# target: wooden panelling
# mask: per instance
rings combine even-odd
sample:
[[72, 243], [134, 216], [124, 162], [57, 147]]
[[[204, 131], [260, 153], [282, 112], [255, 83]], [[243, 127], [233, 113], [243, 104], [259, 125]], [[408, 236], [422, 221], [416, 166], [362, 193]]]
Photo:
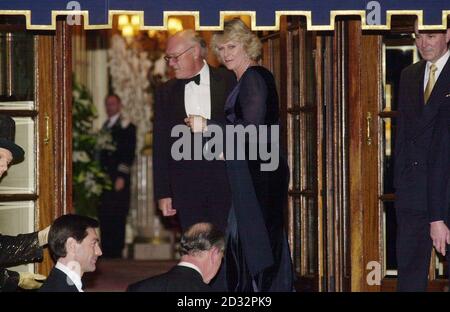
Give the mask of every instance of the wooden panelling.
[[318, 272], [317, 291], [324, 291], [326, 287], [323, 282], [325, 279], [326, 269], [325, 271], [326, 258], [326, 254], [324, 246], [325, 238], [325, 234], [323, 230], [324, 220], [324, 211], [325, 199], [323, 195], [324, 194], [325, 182], [323, 178], [325, 173], [324, 153], [323, 144], [324, 132], [325, 130], [323, 126], [323, 109], [322, 111], [324, 94], [323, 87], [323, 80], [322, 69], [324, 65], [323, 63], [324, 55], [323, 57], [324, 45], [323, 47], [324, 39], [318, 36], [316, 38], [315, 64], [316, 82], [317, 129], [317, 137], [316, 141], [317, 149], [317, 188], [318, 192], [317, 196], [318, 206]]
[[55, 89], [54, 96], [55, 105], [54, 134], [57, 139], [57, 143], [55, 151], [55, 156], [54, 169], [56, 173], [55, 188], [57, 196], [57, 205], [55, 205], [55, 215], [65, 214], [73, 211], [72, 204], [72, 69], [71, 28], [66, 24], [64, 19], [57, 20], [57, 27], [55, 36], [54, 71], [54, 85]]
[[367, 272], [366, 267], [370, 261], [377, 261], [381, 267], [382, 260], [380, 227], [381, 213], [378, 203], [379, 178], [378, 173], [378, 109], [379, 105], [382, 79], [381, 72], [381, 36], [371, 35], [362, 35], [359, 21], [349, 21], [349, 55], [348, 59], [349, 67], [348, 85], [349, 95], [349, 118], [350, 122], [349, 133], [349, 167], [351, 179], [350, 184], [350, 213], [351, 235], [351, 264], [352, 268], [351, 281], [351, 291], [380, 291], [379, 285], [368, 285], [366, 278]]
[[[72, 174], [72, 162], [71, 153], [72, 149], [71, 96], [71, 66], [70, 29], [64, 21], [58, 20], [56, 33], [37, 34], [35, 41], [36, 47], [35, 61], [36, 67], [36, 99], [38, 110], [37, 122], [38, 160], [38, 223], [40, 229], [44, 228], [60, 215], [72, 212], [71, 188]], [[44, 261], [38, 267], [39, 273], [48, 274], [53, 264], [46, 250]]]
[[345, 57], [346, 53], [346, 39], [345, 24], [341, 21], [336, 23], [333, 36], [325, 36], [325, 48], [323, 74], [324, 126], [324, 141], [325, 147], [324, 162], [325, 166], [324, 179], [325, 187], [324, 226], [321, 230], [325, 232], [326, 276], [326, 291], [346, 291], [346, 266], [348, 239], [347, 226], [348, 200], [348, 182], [347, 135], [347, 106], [345, 85], [346, 77]]
[[[54, 190], [55, 173], [53, 169], [55, 141], [52, 122], [54, 119], [53, 106], [54, 108], [53, 95], [54, 88], [53, 83], [53, 56], [54, 50], [53, 35], [49, 34], [45, 35], [41, 34], [35, 37], [35, 68], [36, 74], [35, 85], [35, 98], [38, 110], [37, 123], [37, 143], [38, 147], [37, 151], [38, 169], [38, 192], [37, 211], [38, 229], [42, 229], [51, 224], [55, 216], [54, 212], [56, 203]], [[38, 265], [38, 271], [43, 274], [48, 274], [53, 264], [46, 249], [43, 263]]]

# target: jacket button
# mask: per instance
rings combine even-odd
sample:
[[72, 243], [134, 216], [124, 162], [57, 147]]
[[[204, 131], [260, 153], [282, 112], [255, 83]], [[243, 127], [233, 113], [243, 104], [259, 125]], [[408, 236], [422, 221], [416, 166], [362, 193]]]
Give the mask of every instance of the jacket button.
[[413, 166], [417, 166], [418, 164], [418, 162], [416, 160], [414, 163], [413, 161]]

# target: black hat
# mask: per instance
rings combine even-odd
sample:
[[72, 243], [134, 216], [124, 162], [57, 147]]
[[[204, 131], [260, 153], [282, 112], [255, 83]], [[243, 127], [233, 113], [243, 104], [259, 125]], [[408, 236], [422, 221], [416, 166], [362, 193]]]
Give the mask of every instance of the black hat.
[[11, 163], [16, 163], [22, 161], [24, 158], [24, 150], [19, 146], [14, 143], [15, 139], [15, 123], [13, 119], [9, 116], [5, 115], [0, 115], [0, 148], [4, 148], [9, 150], [12, 154], [13, 159]]

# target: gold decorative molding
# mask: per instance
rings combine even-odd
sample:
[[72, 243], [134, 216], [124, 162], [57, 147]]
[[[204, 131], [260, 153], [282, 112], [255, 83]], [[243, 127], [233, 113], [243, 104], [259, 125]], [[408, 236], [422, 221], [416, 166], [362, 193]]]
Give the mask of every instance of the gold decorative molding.
[[56, 16], [77, 15], [83, 16], [84, 20], [84, 29], [88, 30], [103, 29], [111, 29], [114, 15], [128, 14], [133, 15], [138, 15], [140, 18], [140, 30], [167, 30], [168, 26], [168, 18], [171, 16], [193, 16], [195, 20], [195, 29], [199, 31], [215, 31], [222, 30], [226, 15], [246, 15], [251, 17], [251, 28], [255, 31], [275, 31], [279, 30], [281, 16], [305, 16], [307, 23], [307, 30], [312, 31], [334, 31], [335, 20], [337, 16], [360, 16], [362, 30], [390, 30], [392, 16], [405, 15], [417, 15], [419, 30], [443, 30], [447, 29], [447, 19], [450, 14], [450, 10], [442, 10], [442, 20], [441, 24], [427, 25], [423, 25], [423, 10], [386, 10], [386, 25], [368, 25], [366, 22], [366, 10], [334, 10], [330, 11], [330, 25], [312, 25], [312, 11], [275, 11], [275, 25], [271, 26], [256, 26], [256, 11], [220, 11], [220, 17], [219, 25], [215, 26], [200, 26], [200, 11], [163, 11], [163, 26], [147, 26], [143, 24], [145, 11], [119, 10], [108, 10], [108, 24], [89, 24], [89, 11], [83, 10], [53, 10], [51, 13], [51, 25], [39, 25], [31, 24], [31, 10], [0, 10], [0, 15], [24, 15], [26, 19], [26, 28], [32, 30], [56, 30]]

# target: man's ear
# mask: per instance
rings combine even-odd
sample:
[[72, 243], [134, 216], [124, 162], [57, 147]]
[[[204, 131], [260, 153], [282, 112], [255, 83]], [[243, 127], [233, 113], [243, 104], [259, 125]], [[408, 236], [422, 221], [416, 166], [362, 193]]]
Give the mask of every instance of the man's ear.
[[70, 237], [69, 237], [66, 242], [65, 245], [67, 255], [71, 254], [75, 254], [76, 252], [77, 241], [74, 238]]
[[213, 247], [211, 250], [211, 259], [215, 260], [213, 261], [215, 262], [220, 261], [222, 256], [220, 251], [217, 247]]
[[201, 57], [201, 49], [199, 45], [195, 45], [193, 49], [194, 51], [193, 50], [194, 59], [197, 59]]
[[446, 41], [448, 45], [450, 41], [450, 28], [448, 28], [446, 32]]

